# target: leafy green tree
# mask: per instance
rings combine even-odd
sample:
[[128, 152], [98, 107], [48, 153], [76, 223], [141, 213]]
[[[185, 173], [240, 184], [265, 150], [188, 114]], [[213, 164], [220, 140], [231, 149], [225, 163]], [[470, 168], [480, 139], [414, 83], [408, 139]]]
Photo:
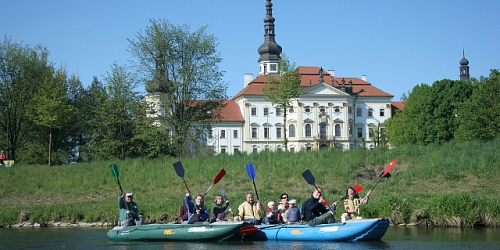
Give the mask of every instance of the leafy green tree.
[[136, 64], [140, 80], [146, 84], [146, 90], [151, 96], [159, 99], [161, 103], [157, 114], [161, 124], [171, 132], [175, 154], [182, 155], [188, 153], [187, 149], [196, 144], [200, 139], [199, 133], [194, 131], [208, 128], [211, 122], [217, 121], [220, 117], [220, 111], [223, 107], [221, 100], [226, 100], [227, 85], [222, 81], [223, 73], [218, 66], [222, 59], [216, 49], [217, 44], [215, 36], [206, 34], [206, 25], [191, 33], [188, 25], [175, 26], [164, 20], [152, 20], [144, 32], [138, 32], [134, 40], [129, 39], [131, 53], [137, 59]]
[[92, 131], [90, 138], [90, 145], [89, 149], [95, 158], [99, 160], [104, 159], [124, 159], [134, 154], [132, 143], [135, 119], [140, 115], [140, 100], [142, 98], [136, 90], [137, 85], [131, 73], [127, 71], [124, 67], [118, 66], [116, 63], [112, 65], [111, 70], [104, 79], [106, 83], [105, 87], [106, 91], [94, 90], [96, 104], [96, 108], [93, 115], [93, 119], [89, 119], [89, 123], [91, 127]]
[[295, 67], [295, 63], [291, 63], [284, 53], [279, 63], [279, 72], [280, 76], [277, 78], [269, 75], [267, 83], [263, 86], [263, 91], [265, 95], [265, 99], [280, 108], [283, 112], [284, 135], [283, 143], [286, 151], [288, 142], [286, 121], [287, 119], [287, 112], [289, 108], [292, 108], [292, 101], [300, 96], [302, 88], [300, 84], [301, 80], [301, 76], [298, 71], [298, 68]]
[[452, 140], [458, 127], [457, 118], [457, 108], [460, 103], [469, 98], [472, 92], [472, 87], [471, 82], [447, 80], [436, 81], [431, 87], [425, 84], [415, 86], [409, 95], [403, 111], [389, 120], [387, 124], [389, 138], [391, 145], [396, 145], [410, 143], [418, 144], [441, 143]]
[[457, 116], [459, 126], [456, 138], [461, 141], [465, 141], [478, 139], [482, 141], [488, 141], [500, 136], [500, 99], [498, 98], [500, 95], [500, 73], [498, 69], [492, 69], [488, 78], [481, 77], [479, 81], [474, 83], [473, 88], [473, 92], [470, 98], [459, 105]]
[[33, 96], [33, 105], [30, 106], [28, 110], [28, 116], [37, 125], [48, 130], [49, 137], [48, 142], [48, 165], [51, 166], [51, 157], [53, 141], [53, 134], [54, 130], [60, 129], [72, 122], [78, 110], [69, 103], [67, 89], [67, 73], [61, 69], [55, 72], [53, 76], [49, 76], [42, 82], [38, 92]]
[[23, 147], [28, 136], [31, 133], [33, 124], [27, 115], [27, 111], [33, 103], [33, 97], [38, 91], [40, 86], [44, 81], [52, 76], [53, 70], [52, 64], [48, 60], [49, 53], [46, 48], [39, 46], [32, 47], [13, 42], [9, 39], [5, 38], [0, 44], [0, 118], [2, 131], [7, 135], [7, 139], [10, 150], [9, 159], [16, 159], [16, 151]]

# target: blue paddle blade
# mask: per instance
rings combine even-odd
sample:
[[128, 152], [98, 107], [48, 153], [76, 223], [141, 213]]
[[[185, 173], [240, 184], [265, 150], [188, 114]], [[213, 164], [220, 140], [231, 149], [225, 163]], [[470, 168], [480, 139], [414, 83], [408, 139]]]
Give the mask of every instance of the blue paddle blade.
[[247, 172], [249, 177], [250, 177], [253, 181], [255, 177], [255, 170], [253, 164], [254, 163], [247, 163], [246, 166]]
[[315, 179], [313, 175], [310, 171], [311, 170], [307, 169], [302, 173], [302, 175], [308, 184], [315, 186]]
[[181, 162], [180, 161], [176, 161], [178, 162], [173, 163], [174, 168], [176, 172], [179, 177], [184, 178], [184, 169]]

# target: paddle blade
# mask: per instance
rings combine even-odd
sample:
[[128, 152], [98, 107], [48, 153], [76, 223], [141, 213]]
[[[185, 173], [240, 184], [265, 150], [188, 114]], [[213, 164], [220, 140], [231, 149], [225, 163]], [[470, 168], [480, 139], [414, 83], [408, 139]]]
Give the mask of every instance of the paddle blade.
[[382, 177], [384, 177], [394, 166], [396, 164], [396, 160], [393, 160], [390, 165], [389, 165], [381, 176]]
[[112, 173], [115, 177], [117, 180], [119, 177], [119, 172], [118, 168], [116, 164], [111, 164], [110, 167]]
[[315, 179], [313, 175], [310, 171], [311, 170], [307, 169], [302, 173], [303, 178], [305, 179], [308, 184], [315, 186]]
[[181, 162], [180, 161], [176, 161], [178, 162], [173, 163], [174, 168], [176, 172], [179, 177], [184, 178], [184, 169]]
[[363, 187], [358, 184], [359, 185], [357, 185], [353, 188], [356, 193], [360, 193], [363, 189]]
[[212, 185], [216, 184], [224, 177], [226, 173], [224, 169], [221, 169], [215, 178], [212, 184]]
[[246, 165], [246, 169], [249, 177], [253, 180], [255, 179], [255, 175], [256, 176], [254, 167], [253, 163], [247, 163]]

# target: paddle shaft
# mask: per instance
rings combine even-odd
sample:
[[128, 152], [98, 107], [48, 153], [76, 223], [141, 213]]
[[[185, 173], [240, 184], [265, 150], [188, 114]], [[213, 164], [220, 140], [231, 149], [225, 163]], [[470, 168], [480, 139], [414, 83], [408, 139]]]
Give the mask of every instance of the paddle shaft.
[[[225, 200], [227, 200], [225, 193], [221, 185], [221, 192], [224, 199]], [[231, 208], [228, 202], [227, 208]], [[234, 216], [234, 214], [232, 210], [230, 211], [233, 216]]]
[[[118, 178], [116, 178], [121, 192], [121, 194], [123, 194], [123, 190], [120, 182]], [[127, 211], [128, 210], [128, 206], [126, 201], [124, 197], [121, 197], [124, 201]]]
[[258, 193], [256, 187], [255, 181], [253, 180], [252, 179], [254, 188], [256, 195], [258, 202], [259, 200], [259, 198]]

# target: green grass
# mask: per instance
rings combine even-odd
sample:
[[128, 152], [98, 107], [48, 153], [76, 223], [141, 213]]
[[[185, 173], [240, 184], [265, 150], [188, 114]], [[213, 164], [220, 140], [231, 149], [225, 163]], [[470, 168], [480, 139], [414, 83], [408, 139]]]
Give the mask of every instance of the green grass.
[[[374, 191], [369, 204], [362, 207], [362, 216], [367, 217], [387, 217], [394, 223], [414, 223], [438, 226], [472, 227], [477, 226], [498, 226], [500, 219], [500, 164], [497, 157], [500, 153], [500, 138], [487, 143], [475, 142], [462, 143], [450, 142], [443, 145], [416, 146], [412, 145], [393, 149], [357, 150], [342, 152], [334, 150], [292, 153], [284, 152], [264, 152], [257, 154], [222, 155], [210, 157], [180, 158], [162, 157], [152, 160], [140, 159], [129, 159], [122, 161], [95, 162], [60, 166], [26, 165], [15, 165], [11, 168], [0, 168], [0, 226], [12, 225], [18, 222], [22, 214], [29, 214], [29, 221], [44, 224], [50, 221], [77, 222], [115, 222], [118, 214], [117, 197], [120, 191], [117, 183], [109, 168], [110, 163], [116, 163], [120, 171], [120, 181], [125, 192], [134, 192], [134, 198], [147, 221], [162, 222], [172, 222], [186, 192], [182, 179], [177, 176], [172, 165], [176, 160], [181, 160], [185, 170], [185, 179], [192, 193], [204, 193], [222, 167], [227, 171], [225, 177], [211, 189], [205, 201], [209, 207], [215, 195], [219, 194], [221, 184], [234, 209], [244, 200], [246, 192], [253, 192], [253, 184], [246, 172], [245, 163], [254, 163], [256, 174], [255, 180], [259, 197], [265, 204], [272, 200], [278, 203], [281, 192], [286, 192], [300, 203], [305, 202], [313, 188], [300, 175], [306, 169], [310, 169], [316, 180], [316, 185], [323, 187], [326, 199], [333, 201], [342, 197], [347, 187], [359, 184], [364, 187], [363, 196], [375, 183], [379, 176], [393, 159], [397, 160], [396, 166], [391, 170], [392, 178], [381, 182]], [[337, 212], [342, 213], [344, 209], [339, 205]]]

